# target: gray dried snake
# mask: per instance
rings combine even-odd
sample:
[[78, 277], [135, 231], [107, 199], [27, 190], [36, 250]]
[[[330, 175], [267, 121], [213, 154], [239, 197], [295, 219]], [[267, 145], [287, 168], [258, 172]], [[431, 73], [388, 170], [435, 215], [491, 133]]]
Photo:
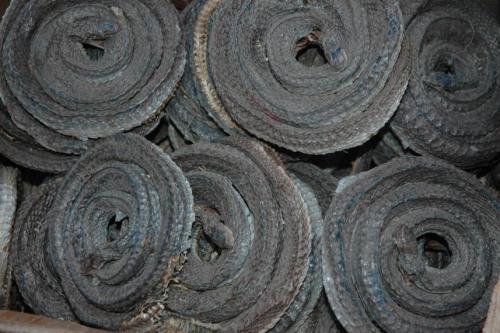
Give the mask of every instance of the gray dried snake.
[[326, 212], [331, 202], [338, 184], [338, 180], [328, 172], [323, 170], [311, 163], [301, 162], [288, 162], [286, 165], [288, 171], [304, 182], [311, 188], [322, 211], [322, 216]]
[[316, 195], [311, 186], [292, 173], [291, 177], [305, 202], [311, 225], [310, 251], [307, 264], [308, 269], [307, 274], [298, 293], [284, 314], [272, 329], [267, 332], [272, 333], [276, 333], [285, 332], [289, 333], [298, 332], [304, 323], [315, 309], [323, 289], [322, 280], [321, 257], [321, 242], [323, 230], [323, 212], [319, 205]]
[[16, 169], [0, 165], [0, 310], [8, 306], [11, 286], [11, 268], [9, 264], [11, 243], [17, 205], [18, 192], [17, 185], [18, 173]]
[[[340, 327], [336, 320], [324, 293], [322, 281], [313, 281], [310, 288], [315, 292], [313, 301], [314, 309], [307, 308], [305, 312], [302, 308], [302, 315], [286, 331], [290, 333], [294, 332], [307, 333], [321, 333], [325, 332], [334, 333], [339, 331]], [[314, 193], [322, 212], [322, 216], [324, 216], [334, 196], [339, 181], [329, 173], [310, 163], [300, 162], [291, 162], [287, 164], [287, 169], [295, 176], [302, 180]], [[321, 258], [321, 243], [315, 242], [313, 237], [310, 258], [310, 262], [314, 262], [314, 256]], [[315, 266], [310, 264], [309, 275], [314, 275], [315, 270]], [[324, 227], [322, 224], [318, 231], [320, 232], [322, 237]], [[319, 267], [321, 274], [323, 270]], [[320, 292], [318, 300], [318, 291]]]
[[72, 320], [76, 319], [66, 299], [58, 277], [51, 263], [51, 255], [48, 248], [47, 235], [50, 221], [47, 216], [54, 203], [60, 179], [53, 179], [44, 183], [25, 197], [20, 206], [17, 213], [11, 250], [11, 262], [16, 283], [24, 302], [36, 313], [59, 319]]
[[491, 294], [500, 272], [500, 201], [474, 177], [442, 161], [423, 157], [399, 158], [358, 176], [337, 193], [325, 219], [323, 263], [324, 283], [329, 300], [339, 321], [349, 332], [480, 332], [487, 314]]
[[[17, 259], [16, 276], [23, 296], [34, 310], [57, 318], [75, 318], [89, 325], [118, 330], [139, 314], [141, 305], [158, 285], [168, 285], [175, 263], [188, 246], [188, 241], [194, 216], [192, 196], [188, 182], [178, 167], [157, 147], [136, 134], [121, 134], [98, 142], [75, 164], [59, 185], [41, 190], [41, 194], [27, 201], [21, 209], [14, 252]], [[20, 264], [24, 259], [28, 264]]]
[[[23, 166], [49, 172], [59, 172], [67, 170], [71, 164], [67, 160], [83, 153], [87, 148], [88, 140], [101, 138], [122, 132], [130, 131], [145, 134], [152, 130], [160, 119], [162, 108], [173, 92], [182, 74], [185, 61], [184, 38], [180, 29], [177, 11], [171, 3], [159, 0], [150, 1], [114, 0], [99, 1], [91, 0], [79, 1], [13, 0], [2, 20], [0, 31], [0, 92], [7, 111], [1, 115], [8, 118], [9, 128], [2, 128], [0, 137], [5, 144], [0, 146], [0, 152]], [[30, 158], [29, 153], [33, 146], [37, 156]], [[16, 156], [15, 151], [21, 151], [22, 157]]]
[[[181, 132], [186, 140], [194, 143], [201, 141], [214, 141], [227, 135], [211, 117], [208, 106], [203, 97], [199, 92], [201, 89], [200, 82], [197, 78], [195, 60], [195, 40], [197, 36], [195, 32], [196, 21], [199, 13], [204, 4], [204, 1], [194, 1], [183, 13], [181, 20], [186, 36], [187, 64], [181, 82], [174, 96], [166, 108], [167, 117]], [[226, 128], [227, 133], [235, 132]]]
[[325, 154], [357, 146], [367, 141], [386, 123], [396, 109], [407, 83], [409, 71], [408, 55], [403, 41], [403, 28], [402, 15], [396, 0], [372, 0], [258, 1], [242, 0], [232, 1], [210, 0], [196, 2], [190, 9], [193, 17], [188, 39], [188, 66], [192, 88], [178, 93], [189, 95], [196, 106], [195, 110], [203, 110], [203, 115], [184, 115], [186, 119], [209, 119], [228, 133], [247, 131], [260, 138], [293, 151], [315, 154]]
[[406, 38], [410, 47], [412, 62], [411, 76], [407, 91], [395, 116], [391, 123], [391, 127], [402, 142], [404, 147], [423, 155], [429, 155], [444, 159], [457, 166], [468, 169], [486, 165], [500, 155], [500, 76], [500, 24], [478, 5], [477, 1], [448, 1], [439, 1], [435, 6], [433, 1], [415, 17], [406, 32]]
[[196, 221], [193, 228], [191, 252], [177, 279], [179, 283], [170, 285], [166, 306], [173, 315], [194, 320], [223, 332], [263, 332], [273, 327], [291, 304], [304, 281], [310, 247], [310, 222], [305, 203], [299, 191], [287, 174], [274, 152], [256, 141], [235, 137], [215, 143], [198, 143], [175, 152], [172, 157], [185, 173], [192, 187], [196, 213]]
[[310, 163], [297, 162], [287, 164], [287, 168], [291, 173], [294, 181], [306, 203], [311, 221], [312, 232], [311, 243], [311, 251], [309, 255], [308, 272], [301, 289], [286, 312], [279, 321], [269, 332], [285, 332], [289, 333], [298, 332], [328, 332], [333, 333], [337, 331], [338, 325], [334, 320], [333, 313], [330, 309], [323, 291], [321, 260], [321, 240], [323, 232], [323, 216], [333, 198], [338, 181], [332, 176]]

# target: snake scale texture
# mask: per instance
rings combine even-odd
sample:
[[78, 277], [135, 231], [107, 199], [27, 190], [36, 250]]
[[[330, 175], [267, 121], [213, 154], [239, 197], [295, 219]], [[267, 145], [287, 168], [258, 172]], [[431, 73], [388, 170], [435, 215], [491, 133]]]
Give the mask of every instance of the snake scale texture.
[[196, 219], [193, 229], [191, 251], [178, 279], [180, 284], [171, 286], [167, 301], [167, 307], [173, 314], [215, 326], [222, 332], [264, 332], [274, 326], [289, 307], [303, 284], [307, 269], [306, 264], [310, 250], [311, 225], [307, 207], [300, 192], [273, 151], [256, 141], [235, 137], [212, 144], [199, 143], [179, 150], [173, 154], [173, 159], [185, 173], [193, 191]]
[[15, 215], [17, 206], [18, 192], [18, 171], [13, 168], [0, 165], [0, 309], [9, 306], [11, 283], [11, 268], [9, 264], [9, 256], [12, 239], [13, 228], [15, 220]]
[[496, 283], [500, 268], [498, 241], [500, 234], [500, 201], [474, 177], [442, 161], [423, 157], [406, 157], [393, 160], [383, 166], [358, 175], [338, 192], [326, 216], [323, 263], [325, 289], [335, 314], [348, 332], [479, 332], [485, 320], [492, 291]]
[[[184, 37], [181, 31], [177, 12], [173, 5], [160, 0], [150, 1], [115, 0], [103, 1], [81, 1], [13, 0], [2, 20], [0, 31], [0, 93], [6, 109], [1, 112], [2, 123], [0, 132], [1, 152], [23, 166], [47, 172], [65, 172], [88, 147], [88, 141], [130, 131], [146, 135], [156, 126], [162, 115], [163, 106], [172, 94], [182, 74], [185, 61]], [[30, 156], [33, 149], [35, 154]]]
[[187, 96], [194, 105], [190, 110], [176, 110], [187, 119], [194, 119], [192, 124], [205, 124], [203, 133], [208, 134], [208, 118], [227, 133], [248, 132], [264, 140], [293, 151], [318, 154], [325, 154], [350, 148], [364, 143], [382, 128], [395, 111], [404, 92], [409, 74], [409, 61], [407, 45], [403, 44], [403, 18], [397, 1], [325, 1], [255, 1], [245, 0], [231, 1], [212, 0], [196, 2], [189, 9], [188, 62], [186, 74], [192, 78], [190, 87], [178, 93], [179, 100]]
[[402, 142], [404, 147], [423, 155], [436, 156], [462, 168], [471, 169], [487, 165], [493, 161], [500, 154], [500, 114], [498, 107], [500, 100], [500, 62], [500, 24], [474, 1], [431, 1], [428, 6], [413, 19], [405, 33], [411, 56], [411, 73], [407, 91], [395, 116], [391, 123], [391, 127]]
[[494, 288], [500, 276], [500, 2], [496, 0], [10, 0], [0, 23], [0, 310], [8, 322], [0, 321], [0, 330], [67, 331], [71, 326], [103, 332], [156, 333], [478, 333], [495, 320]]
[[14, 254], [15, 262], [14, 269], [21, 293], [33, 310], [57, 318], [76, 319], [93, 326], [115, 329], [121, 328], [139, 312], [141, 305], [158, 285], [167, 285], [177, 258], [188, 248], [189, 238], [194, 217], [191, 189], [180, 169], [157, 147], [136, 134], [122, 134], [100, 141], [91, 148], [58, 183], [51, 182], [43, 186], [24, 202], [19, 212], [15, 235]]

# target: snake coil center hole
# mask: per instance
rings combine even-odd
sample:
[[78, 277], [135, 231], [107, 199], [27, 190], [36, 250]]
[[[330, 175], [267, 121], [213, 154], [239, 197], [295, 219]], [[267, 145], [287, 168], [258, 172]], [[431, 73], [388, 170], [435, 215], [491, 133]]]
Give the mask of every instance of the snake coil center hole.
[[107, 241], [109, 242], [113, 242], [120, 238], [120, 235], [123, 229], [123, 225], [124, 223], [128, 218], [126, 217], [120, 220], [118, 219], [116, 215], [115, 215], [110, 218], [110, 219], [107, 226]]
[[88, 43], [82, 42], [82, 46], [88, 58], [92, 61], [97, 62], [104, 56], [105, 50], [102, 48]]
[[447, 241], [442, 237], [436, 234], [432, 233], [428, 233], [418, 238], [418, 241], [423, 252], [422, 254], [425, 258], [429, 266], [439, 269], [443, 269], [447, 267], [451, 262], [452, 253], [450, 249]]
[[327, 59], [323, 48], [319, 42], [319, 38], [320, 30], [315, 30], [308, 35], [304, 37], [299, 39], [296, 44], [296, 60], [303, 65], [309, 67], [318, 67], [323, 65], [327, 63]]
[[451, 60], [447, 59], [440, 59], [436, 64], [434, 67], [434, 71], [439, 72], [446, 74], [451, 75], [455, 74], [455, 69], [453, 64]]

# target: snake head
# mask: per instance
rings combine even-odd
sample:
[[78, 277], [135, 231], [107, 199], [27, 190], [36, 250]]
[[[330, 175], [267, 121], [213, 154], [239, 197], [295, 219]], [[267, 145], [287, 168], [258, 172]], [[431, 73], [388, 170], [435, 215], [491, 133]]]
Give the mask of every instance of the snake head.
[[397, 251], [399, 252], [398, 261], [398, 265], [401, 272], [407, 281], [411, 282], [415, 282], [423, 272], [425, 267], [423, 258], [420, 254], [418, 242], [416, 237], [412, 229], [405, 225], [402, 225], [396, 232], [395, 239]]

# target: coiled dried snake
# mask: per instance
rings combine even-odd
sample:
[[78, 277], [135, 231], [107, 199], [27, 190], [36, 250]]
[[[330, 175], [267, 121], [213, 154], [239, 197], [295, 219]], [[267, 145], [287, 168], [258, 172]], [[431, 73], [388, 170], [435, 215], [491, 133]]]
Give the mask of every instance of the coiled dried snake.
[[500, 201], [474, 177], [442, 161], [421, 157], [408, 157], [397, 159], [362, 174], [340, 188], [327, 214], [324, 237], [323, 268], [325, 289], [336, 316], [348, 332], [480, 332], [488, 311], [491, 294], [500, 272], [499, 244], [500, 230]]
[[[2, 138], [5, 144], [0, 146], [0, 152], [23, 166], [49, 172], [59, 172], [67, 170], [71, 165], [66, 159], [83, 153], [87, 148], [88, 140], [102, 138], [122, 132], [131, 131], [144, 134], [152, 130], [160, 119], [163, 106], [172, 94], [182, 74], [185, 61], [184, 38], [180, 29], [177, 11], [171, 3], [159, 0], [149, 1], [113, 0], [99, 1], [91, 0], [79, 1], [13, 0], [2, 20], [0, 31], [0, 92], [7, 111], [1, 117], [8, 118], [9, 126], [6, 132], [2, 120]], [[37, 155], [31, 159], [29, 153], [33, 145]], [[14, 153], [21, 150], [22, 159]]]

